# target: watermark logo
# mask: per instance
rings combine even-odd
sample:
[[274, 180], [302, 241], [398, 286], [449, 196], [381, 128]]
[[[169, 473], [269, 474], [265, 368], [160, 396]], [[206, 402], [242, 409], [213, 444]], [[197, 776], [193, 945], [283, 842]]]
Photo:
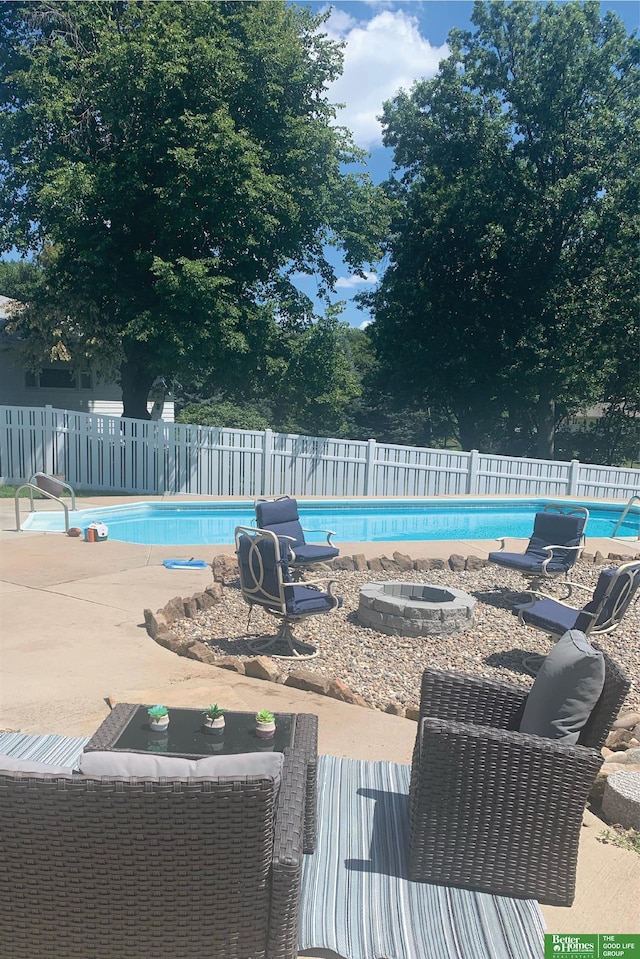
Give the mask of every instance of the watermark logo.
[[565, 956], [569, 959], [640, 959], [640, 934], [587, 934], [583, 935], [575, 934], [545, 934], [545, 942], [544, 959], [558, 959]]

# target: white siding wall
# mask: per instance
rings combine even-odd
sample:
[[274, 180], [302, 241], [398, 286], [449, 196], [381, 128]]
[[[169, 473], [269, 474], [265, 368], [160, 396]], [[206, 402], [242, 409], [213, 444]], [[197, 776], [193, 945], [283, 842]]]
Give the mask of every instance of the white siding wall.
[[[55, 408], [114, 416], [122, 416], [121, 390], [118, 384], [95, 380], [92, 390], [27, 387], [25, 371], [20, 361], [19, 351], [14, 344], [9, 343], [5, 340], [0, 346], [0, 405], [32, 407], [40, 407], [51, 406]], [[173, 422], [175, 417], [173, 399], [166, 399], [161, 415], [152, 402], [148, 403], [148, 409], [154, 419], [162, 419], [167, 422]], [[65, 364], [54, 364], [61, 367]]]
[[[123, 405], [121, 399], [91, 399], [89, 402], [88, 412], [94, 413], [99, 415], [122, 417]], [[147, 408], [153, 420], [157, 420], [161, 419], [165, 422], [173, 423], [175, 419], [175, 408], [173, 399], [167, 399], [160, 408], [152, 402], [147, 402]]]

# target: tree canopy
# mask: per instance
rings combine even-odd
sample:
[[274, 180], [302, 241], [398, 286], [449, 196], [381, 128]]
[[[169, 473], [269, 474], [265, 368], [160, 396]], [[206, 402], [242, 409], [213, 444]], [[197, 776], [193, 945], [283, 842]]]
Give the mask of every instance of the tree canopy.
[[181, 422], [262, 430], [268, 426], [277, 431], [325, 436], [354, 436], [357, 431], [358, 406], [362, 390], [363, 369], [360, 357], [353, 354], [368, 348], [360, 343], [365, 334], [339, 321], [340, 305], [327, 308], [326, 315], [304, 330], [274, 329], [263, 351], [255, 351], [251, 376], [223, 391], [216, 390], [215, 378], [179, 386], [176, 397]]
[[637, 41], [612, 12], [600, 17], [598, 3], [491, 2], [474, 4], [474, 32], [451, 31], [450, 54], [433, 80], [419, 82], [384, 105], [384, 143], [394, 149], [395, 173], [387, 187], [398, 205], [389, 248], [390, 264], [377, 291], [366, 299], [375, 318], [371, 331], [380, 364], [382, 381], [400, 405], [434, 409], [454, 422], [464, 449], [473, 446], [552, 457], [555, 426], [561, 417], [603, 397], [612, 383], [631, 385], [621, 368], [637, 350], [638, 289], [634, 274], [637, 261], [637, 143], [640, 102]]
[[255, 356], [277, 327], [294, 329], [311, 324], [311, 303], [294, 288], [290, 276], [297, 271], [315, 274], [326, 289], [336, 279], [324, 253], [327, 242], [339, 245], [353, 270], [377, 258], [385, 221], [386, 202], [367, 176], [343, 173], [344, 165], [361, 158], [347, 131], [333, 124], [335, 112], [324, 91], [341, 70], [341, 50], [321, 30], [322, 18], [279, 0], [236, 2], [166, 2], [121, 0], [117, 2], [40, 2], [3, 4], [0, 15], [0, 247], [35, 256], [42, 275], [20, 319], [36, 360], [45, 351], [120, 378], [126, 415], [145, 417], [147, 392], [156, 377], [218, 376], [220, 384], [249, 374]]

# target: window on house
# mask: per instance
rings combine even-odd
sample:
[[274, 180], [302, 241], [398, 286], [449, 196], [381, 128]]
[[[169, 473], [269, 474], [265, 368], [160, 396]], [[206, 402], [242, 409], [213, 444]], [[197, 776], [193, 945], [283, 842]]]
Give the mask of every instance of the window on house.
[[89, 371], [83, 371], [78, 374], [63, 368], [42, 369], [39, 373], [25, 372], [25, 384], [27, 389], [46, 389], [89, 390], [93, 388], [92, 375]]
[[68, 370], [62, 369], [45, 369], [40, 372], [39, 377], [39, 385], [41, 389], [47, 388], [60, 389], [76, 389], [76, 379], [75, 374]]

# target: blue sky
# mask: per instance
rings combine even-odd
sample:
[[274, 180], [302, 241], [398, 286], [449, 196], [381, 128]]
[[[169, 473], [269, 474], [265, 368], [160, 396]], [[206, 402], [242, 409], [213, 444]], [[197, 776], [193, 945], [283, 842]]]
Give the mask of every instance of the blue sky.
[[[468, 0], [339, 0], [330, 6], [332, 12], [325, 28], [332, 37], [345, 43], [343, 75], [328, 89], [331, 102], [347, 105], [339, 112], [338, 121], [352, 130], [356, 143], [371, 153], [367, 166], [374, 181], [379, 182], [387, 177], [392, 165], [392, 153], [381, 145], [381, 127], [375, 117], [382, 112], [382, 104], [402, 88], [409, 89], [416, 78], [431, 77], [437, 72], [439, 61], [448, 55], [446, 40], [451, 28], [474, 29], [470, 19], [474, 4]], [[367, 314], [357, 309], [351, 298], [355, 293], [372, 288], [377, 278], [373, 273], [368, 274], [368, 283], [349, 275], [340, 257], [335, 253], [329, 256], [339, 279], [332, 302], [347, 301], [341, 318], [354, 326], [360, 326], [367, 318]], [[621, 18], [630, 32], [640, 26], [640, 3], [636, 0], [601, 0], [601, 13], [611, 9]], [[296, 284], [316, 302], [319, 312], [324, 312], [324, 305], [315, 299], [316, 284], [312, 277], [299, 277]], [[318, 11], [330, 8], [326, 2], [309, 2], [309, 6]]]

